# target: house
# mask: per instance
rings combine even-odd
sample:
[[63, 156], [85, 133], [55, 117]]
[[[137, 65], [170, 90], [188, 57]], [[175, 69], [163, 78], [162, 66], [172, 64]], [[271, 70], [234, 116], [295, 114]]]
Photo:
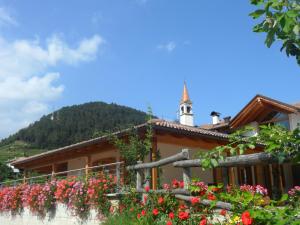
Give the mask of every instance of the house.
[[[186, 85], [184, 83], [183, 94], [179, 106], [180, 115], [179, 123], [158, 119], [153, 119], [147, 123], [135, 126], [141, 136], [145, 134], [148, 123], [152, 125], [153, 131], [152, 150], [146, 161], [153, 161], [157, 160], [158, 154], [163, 158], [177, 153], [185, 148], [189, 149], [193, 158], [197, 157], [198, 151], [208, 151], [218, 146], [228, 143], [228, 134], [246, 125], [250, 125], [254, 127], [258, 133], [260, 124], [265, 124], [269, 123], [282, 125], [289, 129], [295, 129], [300, 121], [300, 106], [288, 104], [260, 95], [255, 96], [235, 117], [220, 119], [220, 113], [216, 112], [211, 112], [212, 123], [200, 126], [194, 126], [193, 105], [188, 93]], [[107, 136], [97, 138], [85, 141], [12, 162], [12, 166], [27, 171], [36, 171], [40, 173], [50, 174], [53, 172], [68, 171], [80, 168], [89, 167], [95, 165], [117, 162], [122, 160], [119, 150], [110, 142]], [[238, 185], [243, 183], [264, 185], [270, 189], [272, 188], [272, 169], [279, 169], [281, 186], [281, 190], [287, 190], [294, 185], [300, 184], [300, 167], [296, 165], [285, 164], [280, 166], [276, 165], [241, 167], [228, 168], [228, 179], [229, 183]], [[199, 177], [206, 183], [213, 183], [222, 182], [222, 170], [218, 168], [204, 171], [196, 168], [192, 170], [192, 176]], [[161, 183], [168, 182], [175, 178], [182, 179], [182, 172], [180, 168], [175, 168], [171, 166], [164, 166], [162, 170]], [[152, 169], [152, 187], [156, 189], [157, 183], [157, 169]], [[127, 130], [123, 130], [115, 134], [122, 138], [126, 138]], [[247, 154], [261, 151], [261, 148], [247, 151]], [[247, 135], [255, 135], [255, 133], [250, 133]]]

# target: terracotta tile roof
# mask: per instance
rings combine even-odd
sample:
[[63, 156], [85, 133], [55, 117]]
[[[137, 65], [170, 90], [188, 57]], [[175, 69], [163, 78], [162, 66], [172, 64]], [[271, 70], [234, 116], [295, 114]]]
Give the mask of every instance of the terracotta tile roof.
[[207, 136], [216, 137], [226, 139], [228, 138], [228, 135], [226, 134], [201, 128], [202, 127], [196, 127], [184, 125], [177, 123], [164, 120], [156, 119], [150, 121], [150, 123], [156, 126], [160, 127], [164, 127], [174, 129], [180, 131], [185, 131], [202, 135]]
[[[187, 134], [192, 134], [201, 136], [206, 138], [227, 140], [228, 135], [221, 133], [213, 131], [203, 129], [198, 127], [194, 127], [183, 125], [177, 123], [159, 119], [152, 119], [147, 123], [141, 124], [134, 127], [134, 128], [139, 129], [145, 128], [148, 123], [152, 124], [153, 129], [163, 129], [175, 132]], [[18, 165], [18, 164], [45, 157], [64, 151], [70, 151], [84, 147], [90, 145], [99, 143], [108, 140], [108, 135], [97, 137], [98, 138], [91, 139], [70, 145], [52, 150], [23, 159], [19, 159], [12, 162], [12, 165]], [[115, 135], [120, 135], [124, 134], [131, 129], [126, 129], [113, 133]]]
[[293, 105], [297, 107], [300, 108], [300, 102]]
[[205, 124], [198, 126], [203, 129], [212, 130], [225, 127], [229, 125], [229, 122], [220, 122], [222, 123], [214, 124]]

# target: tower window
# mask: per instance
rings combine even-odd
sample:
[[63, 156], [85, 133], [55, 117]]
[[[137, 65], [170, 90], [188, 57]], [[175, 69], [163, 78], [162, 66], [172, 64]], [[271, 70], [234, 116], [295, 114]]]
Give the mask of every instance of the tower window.
[[182, 114], [184, 111], [184, 107], [182, 105], [181, 110]]
[[187, 106], [187, 113], [190, 113], [191, 111], [191, 107], [189, 106]]

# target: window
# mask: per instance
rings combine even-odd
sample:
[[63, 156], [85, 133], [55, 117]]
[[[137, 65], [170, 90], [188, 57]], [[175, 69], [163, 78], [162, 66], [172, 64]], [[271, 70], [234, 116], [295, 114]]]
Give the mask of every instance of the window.
[[290, 129], [289, 119], [287, 114], [281, 113], [277, 113], [274, 118], [273, 117], [274, 123], [275, 125], [279, 125], [287, 129]]
[[187, 113], [190, 113], [191, 111], [191, 107], [189, 106], [187, 106]]

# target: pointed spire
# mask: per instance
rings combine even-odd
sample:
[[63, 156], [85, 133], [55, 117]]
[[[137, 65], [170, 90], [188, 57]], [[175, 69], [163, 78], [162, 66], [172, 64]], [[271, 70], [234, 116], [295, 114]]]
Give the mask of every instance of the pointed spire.
[[182, 96], [181, 103], [191, 103], [191, 101], [189, 97], [187, 88], [186, 83], [185, 81], [184, 83], [183, 93]]

